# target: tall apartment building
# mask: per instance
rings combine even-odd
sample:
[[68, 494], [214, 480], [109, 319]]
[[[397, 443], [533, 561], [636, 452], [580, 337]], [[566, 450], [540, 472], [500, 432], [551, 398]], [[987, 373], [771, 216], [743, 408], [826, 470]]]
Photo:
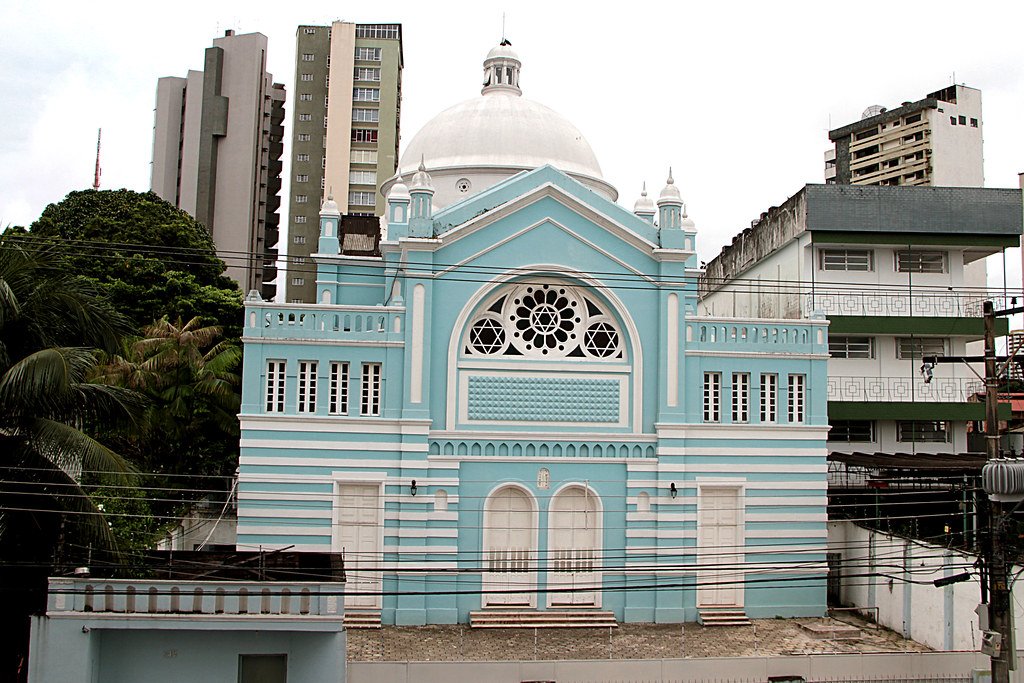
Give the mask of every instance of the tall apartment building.
[[359, 24], [337, 21], [330, 26], [299, 26], [297, 32], [294, 118], [292, 133], [292, 170], [289, 215], [289, 270], [286, 284], [287, 302], [310, 303], [315, 301], [315, 267], [310, 258], [317, 245], [319, 233], [319, 212], [322, 200], [330, 193], [345, 216], [382, 216], [385, 202], [379, 191], [380, 184], [396, 172], [398, 157], [403, 56], [400, 24]]
[[860, 121], [829, 131], [829, 137], [835, 146], [825, 152], [825, 179], [827, 183], [866, 185], [915, 185], [979, 187], [984, 186], [981, 91], [961, 85], [952, 85], [915, 102], [905, 102], [897, 108], [868, 107]]
[[156, 194], [196, 218], [209, 229], [219, 253], [228, 265], [227, 274], [238, 282], [243, 291], [258, 290], [265, 299], [275, 296], [276, 268], [282, 164], [285, 88], [266, 71], [268, 37], [258, 33], [236, 35], [230, 30], [206, 49], [203, 71], [190, 70], [186, 77], [166, 77], [158, 80], [155, 115], [151, 188]]

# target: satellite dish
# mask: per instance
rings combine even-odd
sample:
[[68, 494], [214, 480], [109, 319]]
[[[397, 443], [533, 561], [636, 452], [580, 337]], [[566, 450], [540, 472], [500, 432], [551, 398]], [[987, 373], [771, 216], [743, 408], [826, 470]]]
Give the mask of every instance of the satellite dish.
[[882, 113], [885, 111], [885, 108], [880, 105], [875, 104], [868, 107], [864, 110], [861, 116], [861, 120], [867, 119]]

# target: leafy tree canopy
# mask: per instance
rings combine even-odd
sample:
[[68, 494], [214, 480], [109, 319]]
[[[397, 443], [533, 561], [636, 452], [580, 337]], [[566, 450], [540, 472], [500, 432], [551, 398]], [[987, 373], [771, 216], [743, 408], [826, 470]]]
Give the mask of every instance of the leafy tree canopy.
[[243, 314], [242, 295], [235, 283], [224, 275], [225, 263], [217, 257], [212, 239], [203, 225], [151, 192], [141, 193], [123, 189], [102, 191], [88, 190], [71, 192], [61, 202], [49, 205], [31, 226], [28, 238], [44, 238], [62, 246], [75, 272], [96, 280], [118, 310], [140, 329], [165, 316], [188, 319], [198, 316], [206, 323], [220, 325], [229, 337], [238, 335]]

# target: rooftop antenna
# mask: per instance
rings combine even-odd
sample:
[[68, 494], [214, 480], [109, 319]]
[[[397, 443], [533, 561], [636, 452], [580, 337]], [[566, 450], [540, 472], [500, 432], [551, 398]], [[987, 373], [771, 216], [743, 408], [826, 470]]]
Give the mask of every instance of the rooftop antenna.
[[101, 171], [100, 160], [101, 138], [102, 129], [98, 128], [96, 155], [94, 174], [94, 179], [92, 187], [95, 190], [99, 190], [100, 186]]
[[504, 44], [506, 39], [506, 15], [503, 11], [502, 18], [502, 44]]

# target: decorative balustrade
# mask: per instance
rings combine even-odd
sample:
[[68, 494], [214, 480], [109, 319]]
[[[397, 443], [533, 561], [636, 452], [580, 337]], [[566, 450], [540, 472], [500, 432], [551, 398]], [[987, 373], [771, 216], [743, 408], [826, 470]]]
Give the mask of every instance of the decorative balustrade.
[[273, 305], [248, 305], [246, 309], [246, 320], [244, 336], [283, 339], [336, 339], [374, 341], [402, 341], [405, 309], [400, 307], [309, 305], [277, 306]]
[[498, 457], [597, 458], [655, 458], [654, 443], [599, 441], [552, 442], [463, 439], [434, 439], [429, 442], [429, 454], [437, 456]]
[[309, 616], [342, 616], [343, 583], [196, 581], [50, 578], [48, 612], [88, 612], [146, 616], [175, 614], [252, 616], [269, 615], [290, 617]]
[[697, 318], [686, 321], [686, 350], [729, 352], [757, 352], [777, 354], [795, 353], [806, 354], [827, 354], [827, 326], [824, 322], [808, 321], [779, 321], [739, 320], [728, 318]]
[[1003, 297], [993, 297], [985, 290], [917, 288], [907, 287], [874, 289], [867, 291], [850, 288], [817, 287], [805, 295], [805, 313], [818, 312], [827, 316], [908, 316], [931, 317], [981, 317], [983, 313], [983, 303], [987, 300], [996, 301], [996, 308], [1004, 307]]
[[950, 378], [934, 377], [929, 384], [920, 377], [836, 376], [828, 376], [828, 401], [878, 402], [965, 402], [971, 396], [984, 390], [984, 384], [975, 378]]

